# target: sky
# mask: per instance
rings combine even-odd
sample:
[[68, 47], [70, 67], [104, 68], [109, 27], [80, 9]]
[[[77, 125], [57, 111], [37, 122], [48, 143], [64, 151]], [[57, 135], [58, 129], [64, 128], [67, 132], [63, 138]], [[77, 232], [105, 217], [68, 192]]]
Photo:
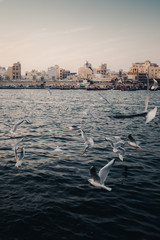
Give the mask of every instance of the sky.
[[159, 12], [160, 6], [160, 0], [65, 0], [0, 0], [0, 66], [7, 68], [15, 63], [19, 61], [22, 66], [22, 74], [33, 69], [40, 70], [46, 70], [52, 66], [57, 65], [73, 72], [77, 72], [79, 67], [83, 66], [87, 60], [91, 63], [93, 68], [97, 68], [101, 64], [106, 63], [109, 69], [117, 71], [122, 68], [125, 71], [129, 71], [129, 67], [136, 62], [143, 62], [147, 60], [160, 65], [160, 32], [159, 28], [160, 20], [160, 16]]

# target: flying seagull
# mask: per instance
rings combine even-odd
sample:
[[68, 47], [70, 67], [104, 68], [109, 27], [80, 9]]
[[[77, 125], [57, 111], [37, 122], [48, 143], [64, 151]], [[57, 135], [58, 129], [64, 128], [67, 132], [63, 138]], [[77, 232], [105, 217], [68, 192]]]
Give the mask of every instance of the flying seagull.
[[25, 151], [23, 147], [22, 146], [20, 154], [18, 157], [18, 152], [16, 148], [15, 149], [15, 154], [16, 164], [15, 165], [17, 168], [21, 166], [23, 161], [22, 161], [24, 157]]
[[99, 173], [97, 174], [95, 166], [92, 166], [90, 169], [90, 171], [91, 179], [88, 179], [89, 182], [93, 185], [97, 187], [102, 188], [106, 190], [110, 191], [113, 189], [104, 185], [104, 184], [107, 178], [111, 168], [115, 162], [115, 159], [113, 159], [108, 163], [104, 166], [104, 167], [100, 169]]
[[118, 150], [118, 148], [122, 147], [125, 143], [125, 141], [121, 140], [121, 139], [116, 142], [114, 142], [109, 138], [106, 137], [105, 140], [110, 143], [113, 149], [113, 152], [117, 152]]
[[82, 129], [78, 130], [81, 132], [81, 135], [83, 139], [85, 144], [85, 148], [83, 153], [85, 153], [87, 149], [91, 146], [92, 148], [94, 145], [94, 140], [92, 138], [88, 138], [85, 133]]

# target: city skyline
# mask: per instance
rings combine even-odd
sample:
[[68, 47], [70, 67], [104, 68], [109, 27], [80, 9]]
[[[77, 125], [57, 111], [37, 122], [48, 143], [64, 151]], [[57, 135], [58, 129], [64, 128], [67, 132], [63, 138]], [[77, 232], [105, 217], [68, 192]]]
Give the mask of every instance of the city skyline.
[[159, 44], [160, 34], [158, 30], [160, 2], [157, 0], [150, 1], [146, 0], [133, 1], [121, 0], [102, 0], [98, 1], [92, 0], [81, 1], [75, 0], [53, 0], [26, 1], [14, 0], [0, 0], [0, 24], [1, 30], [0, 55], [1, 57], [0, 66], [7, 67], [18, 61], [22, 63], [22, 74], [32, 69], [36, 69], [40, 71], [45, 70], [49, 67], [56, 64], [63, 68], [71, 70], [73, 72], [77, 72], [78, 68], [84, 65], [87, 59], [95, 68], [103, 63], [107, 63], [108, 69], [117, 71], [122, 68], [124, 71], [128, 71], [133, 62], [143, 62], [147, 60], [160, 64], [159, 57], [160, 48]]

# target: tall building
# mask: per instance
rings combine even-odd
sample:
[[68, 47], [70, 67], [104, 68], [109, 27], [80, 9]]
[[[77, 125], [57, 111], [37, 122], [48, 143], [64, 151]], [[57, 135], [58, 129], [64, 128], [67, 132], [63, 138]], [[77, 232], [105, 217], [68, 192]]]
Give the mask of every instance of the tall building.
[[146, 61], [143, 63], [136, 63], [132, 64], [132, 67], [130, 67], [130, 72], [134, 72], [132, 73], [137, 72], [139, 74], [147, 74], [151, 80], [152, 79], [154, 78], [156, 79], [160, 78], [160, 68], [157, 64], [153, 63], [151, 63], [151, 62], [147, 60], [148, 61]]
[[99, 74], [106, 75], [107, 71], [107, 64], [102, 64], [98, 67], [97, 72]]
[[21, 78], [21, 65], [18, 61], [17, 63], [14, 63], [13, 66], [8, 68], [8, 75], [11, 81], [12, 80], [20, 80]]

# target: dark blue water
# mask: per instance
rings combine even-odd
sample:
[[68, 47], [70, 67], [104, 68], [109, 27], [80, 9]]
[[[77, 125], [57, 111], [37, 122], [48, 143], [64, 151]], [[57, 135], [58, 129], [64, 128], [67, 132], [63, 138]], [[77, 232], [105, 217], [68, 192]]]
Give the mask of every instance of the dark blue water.
[[[0, 240], [10, 240], [55, 239], [59, 240], [64, 239], [69, 240], [92, 239], [96, 240], [113, 239], [133, 240], [160, 239], [160, 121], [159, 117], [160, 91], [150, 92], [149, 110], [158, 105], [158, 112], [155, 119], [146, 125], [143, 117], [131, 119], [111, 119], [107, 117], [113, 113], [136, 113], [144, 110], [145, 91], [128, 92], [114, 91], [106, 91], [100, 92], [111, 102], [111, 106], [101, 99], [97, 91], [71, 90], [53, 90], [51, 97], [47, 90], [36, 90], [0, 90], [0, 209]], [[112, 192], [96, 188], [88, 182], [90, 166], [94, 165], [99, 169], [109, 162], [115, 156], [116, 161], [107, 178], [106, 185], [112, 187]], [[113, 153], [110, 145], [105, 141], [105, 137], [120, 136], [125, 140], [130, 132], [140, 143], [141, 149], [137, 150], [126, 144], [126, 154], [122, 163], [118, 158], [117, 153]], [[84, 143], [79, 132], [71, 130], [67, 126], [81, 124], [88, 137], [94, 137], [95, 146], [89, 149], [83, 155]], [[23, 137], [26, 137], [19, 147], [23, 146], [25, 150], [24, 162], [20, 168], [15, 167], [14, 151], [10, 147]], [[18, 128], [16, 137], [6, 140], [2, 140], [2, 135], [9, 136], [9, 129], [4, 123], [12, 125], [21, 119], [26, 119], [30, 122], [23, 122]], [[62, 148], [62, 152], [55, 152], [56, 145]], [[87, 111], [93, 114], [94, 119], [90, 114], [86, 115]]]

